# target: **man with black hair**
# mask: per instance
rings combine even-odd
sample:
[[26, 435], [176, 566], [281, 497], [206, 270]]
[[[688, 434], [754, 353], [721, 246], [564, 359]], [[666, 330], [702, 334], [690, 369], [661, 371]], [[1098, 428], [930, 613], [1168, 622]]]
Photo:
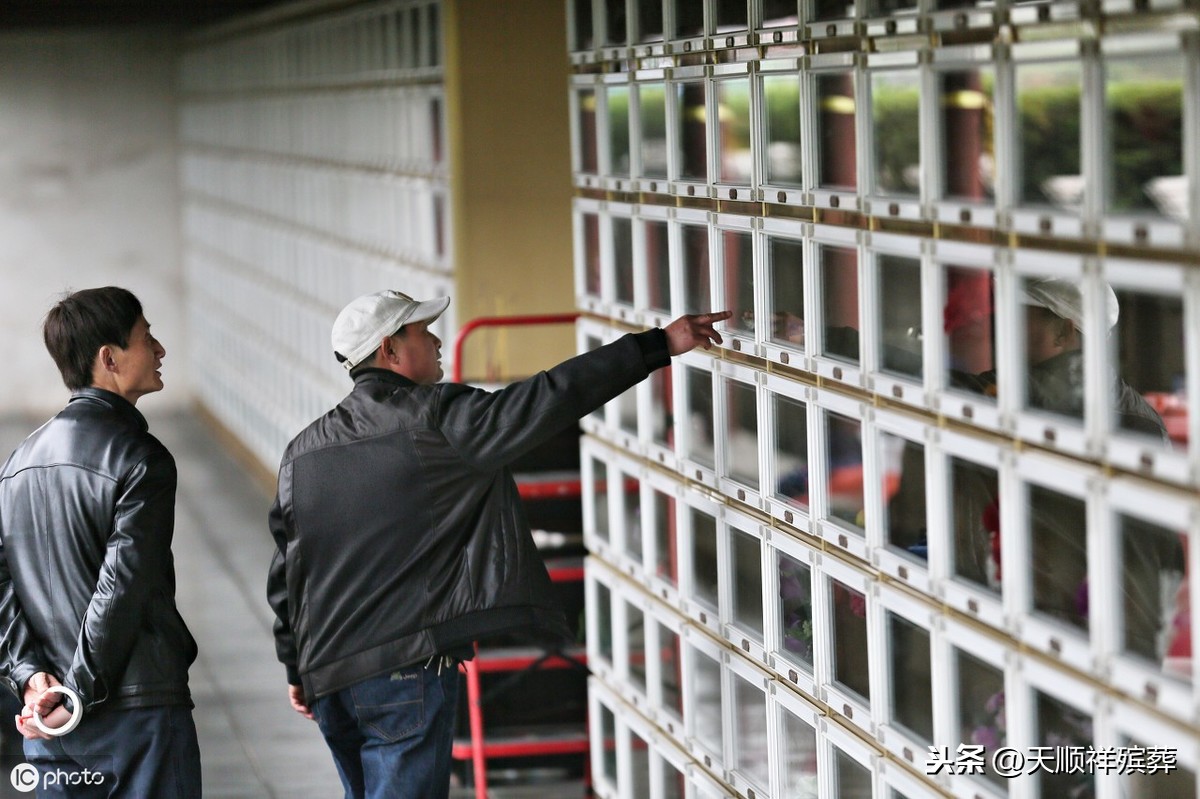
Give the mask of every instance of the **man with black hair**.
[[[140, 397], [163, 389], [160, 370], [165, 350], [152, 334], [136, 297], [124, 288], [106, 287], [69, 293], [48, 312], [42, 329], [45, 343], [72, 395], [66, 407], [29, 437], [11, 454], [0, 475], [0, 681], [27, 703], [17, 722], [29, 763], [77, 776], [101, 795], [170, 798], [200, 796], [200, 761], [187, 675], [197, 647], [176, 607], [172, 542], [176, 483], [175, 462], [135, 406]], [[39, 787], [41, 795], [72, 790], [70, 779]], [[43, 730], [62, 731], [73, 714], [81, 714], [77, 729], [59, 736]], [[79, 696], [78, 707], [66, 707], [59, 685]]]

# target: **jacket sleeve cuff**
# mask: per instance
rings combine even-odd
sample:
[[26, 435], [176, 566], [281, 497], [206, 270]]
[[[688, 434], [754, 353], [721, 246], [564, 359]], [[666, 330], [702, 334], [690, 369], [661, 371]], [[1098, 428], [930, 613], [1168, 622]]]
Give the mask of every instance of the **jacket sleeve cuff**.
[[290, 685], [302, 685], [302, 680], [299, 671], [295, 666], [285, 665], [288, 683]]
[[654, 328], [634, 335], [634, 337], [640, 347], [643, 358], [648, 371], [652, 371], [669, 365], [671, 361], [665, 332], [660, 328]]

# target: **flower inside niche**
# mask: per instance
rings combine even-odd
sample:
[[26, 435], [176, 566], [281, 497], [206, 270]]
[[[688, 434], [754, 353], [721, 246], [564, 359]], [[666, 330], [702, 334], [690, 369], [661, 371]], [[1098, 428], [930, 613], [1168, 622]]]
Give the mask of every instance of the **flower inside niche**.
[[812, 606], [810, 573], [808, 568], [786, 556], [780, 555], [778, 565], [781, 605], [783, 646], [785, 650], [795, 654], [806, 662], [811, 662], [813, 633], [812, 622]]

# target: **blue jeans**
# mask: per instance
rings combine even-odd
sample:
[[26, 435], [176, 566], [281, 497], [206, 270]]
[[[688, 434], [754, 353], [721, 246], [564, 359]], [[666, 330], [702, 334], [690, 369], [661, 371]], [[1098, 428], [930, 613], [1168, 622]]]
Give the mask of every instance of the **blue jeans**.
[[366, 680], [315, 701], [312, 708], [324, 737], [332, 753], [348, 799], [445, 799], [449, 792], [451, 757], [459, 683], [458, 669], [454, 664], [440, 666], [437, 658], [427, 667], [422, 664]]
[[164, 706], [105, 712], [85, 717], [77, 729], [60, 738], [24, 741], [25, 760], [39, 771], [37, 797], [106, 797], [154, 797], [158, 799], [199, 799], [201, 792], [200, 754], [191, 709], [185, 706]]

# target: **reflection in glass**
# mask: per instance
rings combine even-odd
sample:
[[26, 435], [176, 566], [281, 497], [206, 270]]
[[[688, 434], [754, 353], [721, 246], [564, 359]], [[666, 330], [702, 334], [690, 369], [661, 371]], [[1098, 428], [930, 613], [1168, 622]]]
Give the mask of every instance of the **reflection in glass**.
[[992, 276], [988, 270], [946, 266], [944, 270], [945, 302], [943, 310], [943, 327], [946, 338], [946, 358], [947, 382], [950, 387], [995, 398], [997, 382], [994, 370], [994, 322]]
[[1026, 371], [1024, 404], [1029, 407], [1064, 415], [1081, 420], [1084, 410], [1083, 304], [1080, 289], [1074, 282], [1059, 278], [1028, 278], [1021, 281], [1025, 351], [1024, 367]]
[[[857, 186], [856, 161], [854, 78], [852, 73], [817, 74], [815, 82], [818, 110], [819, 175], [818, 187], [853, 192]], [[842, 6], [841, 1], [828, 4]]]
[[618, 395], [615, 401], [617, 409], [617, 423], [620, 430], [633, 436], [637, 436], [637, 391], [632, 388]]
[[622, 482], [618, 496], [623, 510], [624, 538], [624, 546], [625, 554], [635, 562], [640, 564], [643, 558], [642, 549], [642, 531], [640, 501], [640, 482], [635, 478], [618, 472], [618, 477]]
[[[1160, 770], [1152, 774], [1143, 774], [1131, 769], [1133, 773], [1121, 774], [1121, 799], [1140, 799], [1144, 797], [1153, 797], [1153, 799], [1193, 799], [1196, 795], [1196, 775], [1194, 771], [1177, 763], [1175, 769], [1169, 772]], [[1143, 741], [1123, 736], [1120, 746], [1127, 749], [1135, 748], [1145, 750], [1155, 747], [1156, 743]]]
[[635, 0], [638, 23], [639, 42], [644, 43], [663, 41], [663, 5], [661, 0]]
[[1113, 378], [1111, 399], [1114, 425], [1120, 430], [1162, 440], [1167, 438], [1182, 449], [1188, 441], [1184, 317], [1182, 297], [1123, 290], [1115, 294], [1120, 314], [1109, 338], [1118, 372]]
[[735, 725], [733, 740], [734, 767], [759, 786], [768, 786], [770, 777], [768, 762], [768, 734], [766, 696], [763, 691], [739, 676], [733, 678], [734, 689], [733, 694]]
[[783, 652], [811, 668], [813, 653], [813, 640], [811, 571], [808, 566], [784, 554], [778, 553], [778, 572], [780, 599], [780, 622]]
[[773, 395], [775, 422], [775, 452], [777, 483], [775, 487], [775, 496], [803, 510], [807, 510], [809, 503], [809, 490], [807, 410], [806, 404], [780, 395]]
[[434, 246], [435, 255], [440, 259], [446, 255], [446, 202], [444, 194], [436, 194], [433, 198]]
[[1087, 579], [1086, 506], [1084, 501], [1041, 486], [1030, 484], [1028, 492], [1031, 538], [1031, 557], [1033, 572], [1033, 604], [1035, 609], [1086, 631], [1088, 627], [1089, 588]]
[[704, 32], [703, 0], [673, 0], [675, 11], [675, 25], [674, 38], [683, 38], [701, 36]]
[[689, 509], [692, 531], [692, 570], [693, 598], [714, 611], [718, 606], [718, 572], [717, 531], [715, 519], [704, 512], [694, 509]]
[[632, 219], [621, 216], [611, 216], [615, 275], [616, 301], [628, 305], [634, 305], [634, 277], [633, 260]]
[[650, 772], [650, 750], [647, 742], [635, 733], [631, 732], [630, 739], [631, 746], [632, 784], [631, 799], [651, 799]]
[[682, 719], [683, 710], [682, 689], [681, 644], [679, 636], [667, 627], [655, 622], [658, 631], [659, 649], [658, 655], [661, 663], [660, 674], [660, 688], [662, 696], [662, 708], [669, 711], [677, 718]]
[[771, 341], [802, 348], [804, 344], [803, 318], [804, 310], [803, 243], [798, 240], [770, 236], [767, 240], [767, 254], [771, 276]]
[[[1035, 708], [1037, 728], [1035, 736], [1036, 746], [1090, 749], [1093, 743], [1092, 720], [1091, 716], [1040, 691], [1035, 691]], [[1037, 772], [1041, 797], [1095, 797], [1095, 776], [1086, 769], [1070, 773], [1051, 773], [1046, 769], [1041, 769]]]
[[733, 619], [741, 628], [757, 634], [761, 640], [763, 633], [761, 546], [758, 538], [730, 527], [732, 548], [732, 572], [734, 576], [733, 597]]
[[922, 560], [927, 559], [927, 530], [925, 458], [924, 446], [920, 443], [886, 433], [880, 433], [880, 456], [882, 468], [881, 489], [885, 509], [884, 528], [885, 538], [888, 544]]
[[828, 461], [827, 472], [828, 509], [831, 517], [845, 522], [861, 534], [866, 525], [866, 514], [863, 485], [862, 422], [836, 413], [826, 412]]
[[574, 38], [574, 50], [589, 50], [594, 44], [593, 35], [592, 4], [591, 0], [573, 0]]
[[686, 790], [686, 783], [684, 774], [679, 771], [670, 763], [663, 761], [662, 779], [660, 783], [659, 796], [663, 799], [684, 799]]
[[868, 645], [866, 610], [866, 600], [863, 594], [831, 578], [830, 584], [833, 613], [834, 673], [836, 681], [868, 701], [870, 700], [870, 688], [868, 674]]
[[577, 92], [578, 117], [577, 122], [579, 169], [583, 174], [595, 174], [599, 173], [598, 154], [598, 145], [596, 113], [597, 102], [594, 89], [582, 89]]
[[704, 84], [700, 82], [676, 84], [677, 98], [679, 109], [681, 151], [680, 178], [686, 180], [704, 182], [708, 180], [706, 130], [708, 114], [706, 109]]
[[605, 44], [609, 46], [619, 46], [627, 43], [627, 24], [624, 0], [604, 0], [604, 6], [606, 25], [606, 37]]
[[1110, 211], [1152, 213], [1183, 221], [1187, 219], [1187, 199], [1183, 165], [1183, 128], [1184, 58], [1182, 53], [1129, 60], [1110, 59], [1105, 62], [1106, 75], [1105, 102], [1111, 155], [1105, 162], [1112, 165], [1112, 179], [1108, 187], [1108, 207]]
[[628, 656], [627, 665], [630, 682], [639, 690], [644, 693], [646, 689], [645, 619], [642, 611], [634, 606], [626, 603], [626, 628], [628, 644]]
[[1000, 560], [998, 480], [997, 470], [952, 456], [950, 460], [950, 482], [948, 490], [950, 496], [954, 537], [954, 575], [997, 593], [1000, 588]]
[[695, 462], [710, 468], [715, 468], [713, 438], [715, 427], [713, 411], [712, 376], [709, 371], [688, 366], [685, 370], [685, 374], [688, 404], [687, 413], [688, 435], [688, 457]]
[[758, 418], [755, 386], [734, 380], [726, 380], [726, 402], [727, 430], [725, 434], [728, 476], [758, 491], [759, 483], [758, 452]]
[[767, 75], [762, 78], [766, 145], [765, 180], [766, 185], [798, 187], [802, 185], [801, 160], [802, 155], [800, 123], [800, 85], [797, 75]]
[[855, 0], [813, 0], [813, 9], [814, 13], [813, 20], [826, 20], [849, 19], [855, 17]]
[[444, 126], [442, 99], [436, 96], [429, 99], [429, 119], [431, 124], [430, 139], [432, 150], [431, 154], [433, 162], [439, 164], [444, 160], [442, 131]]
[[818, 758], [815, 729], [799, 717], [784, 711], [785, 773], [784, 797], [816, 797], [818, 793]]
[[794, 25], [798, 23], [797, 0], [761, 0], [762, 16], [762, 25], [767, 28]]
[[677, 536], [677, 514], [676, 503], [674, 498], [657, 490], [653, 490], [654, 526], [654, 574], [674, 587], [678, 585], [678, 556], [676, 544]]
[[691, 314], [711, 312], [711, 285], [709, 255], [709, 235], [707, 226], [686, 224], [681, 226], [681, 234], [683, 253], [683, 268], [685, 313]]
[[617, 176], [628, 176], [630, 172], [629, 88], [625, 86], [610, 86], [607, 91], [607, 106], [610, 161], [610, 174]]
[[751, 233], [744, 231], [724, 230], [720, 235], [723, 278], [724, 308], [732, 311], [733, 315], [723, 326], [730, 331], [753, 337], [755, 332], [753, 248]]
[[673, 450], [673, 437], [672, 418], [673, 398], [671, 385], [672, 375], [671, 368], [667, 367], [654, 371], [648, 379], [651, 395], [649, 427], [652, 443]]
[[871, 799], [873, 795], [872, 790], [872, 780], [870, 770], [839, 749], [835, 748], [835, 764], [837, 776], [837, 785], [836, 796], [840, 799]]
[[902, 14], [916, 11], [918, 7], [918, 0], [866, 0], [866, 13], [868, 17], [881, 17], [898, 14]]
[[920, 79], [917, 71], [879, 71], [871, 74], [871, 108], [874, 131], [874, 166], [873, 183], [875, 191], [883, 194], [916, 197], [920, 189], [920, 140], [919, 109]]
[[640, 135], [641, 175], [648, 178], [657, 178], [664, 179], [668, 177], [668, 153], [666, 113], [666, 91], [663, 84], [639, 84], [638, 92]]
[[694, 667], [689, 675], [692, 688], [692, 728], [699, 742], [713, 753], [720, 753], [722, 749], [722, 731], [723, 727], [721, 705], [720, 664], [707, 655], [693, 648], [691, 651], [694, 655]]
[[1021, 178], [1018, 185], [1020, 202], [1037, 205], [1049, 204], [1065, 211], [1078, 212], [1082, 202], [1084, 184], [1081, 169], [1081, 65], [1077, 60], [1047, 63], [1018, 64], [1015, 69], [1018, 111], [1018, 138]]
[[594, 515], [595, 532], [598, 538], [606, 542], [610, 540], [607, 497], [608, 490], [607, 475], [607, 465], [603, 460], [593, 459], [594, 503]]
[[643, 250], [648, 276], [648, 290], [647, 305], [653, 311], [670, 314], [671, 308], [668, 234], [668, 222], [657, 220], [642, 220], [644, 237]]
[[746, 0], [717, 0], [714, 8], [715, 16], [715, 33], [726, 33], [738, 31], [746, 31], [748, 27], [748, 5]]
[[942, 195], [950, 199], [979, 202], [993, 199], [996, 166], [995, 161], [994, 131], [995, 117], [994, 95], [995, 83], [994, 70], [989, 66], [974, 69], [947, 72], [940, 75], [941, 102], [939, 108], [941, 131], [941, 163], [945, 184], [942, 188]]
[[1167, 673], [1191, 682], [1190, 597], [1185, 581], [1185, 539], [1181, 533], [1132, 516], [1121, 514], [1118, 518], [1121, 546], [1120, 566], [1122, 597], [1120, 608], [1123, 649], [1160, 667]]
[[857, 363], [859, 359], [858, 272], [858, 255], [856, 249], [827, 245], [818, 245], [818, 256], [821, 267], [821, 296], [825, 327], [824, 354]]
[[921, 271], [919, 258], [880, 253], [876, 258], [880, 289], [881, 341], [880, 363], [883, 371], [919, 379], [923, 373], [921, 304]]
[[601, 730], [602, 740], [600, 744], [603, 753], [602, 758], [603, 775], [610, 785], [617, 786], [617, 778], [616, 720], [613, 713], [607, 706], [600, 704], [601, 718]]
[[613, 664], [613, 647], [612, 624], [613, 618], [611, 592], [608, 586], [602, 583], [596, 583], [596, 611], [595, 615], [599, 636], [597, 644], [597, 651], [600, 657], [609, 664]]
[[[750, 84], [748, 79], [717, 81], [715, 85], [717, 104], [717, 147], [719, 166], [719, 181], [748, 184], [751, 179], [753, 157], [751, 147], [750, 108]], [[747, 6], [742, 2], [743, 13]]]
[[584, 265], [585, 293], [596, 298], [600, 298], [602, 287], [600, 248], [600, 232], [598, 215], [591, 213], [584, 213], [582, 217], [584, 240]]
[[[606, 486], [598, 485], [602, 482], [601, 477], [597, 477], [596, 493], [598, 497], [596, 510], [597, 528], [601, 526], [599, 513], [603, 510], [598, 504], [604, 501], [602, 495], [607, 491]], [[590, 334], [585, 336], [584, 347], [584, 352], [591, 352], [603, 346], [602, 340], [596, 336]], [[599, 424], [605, 424], [605, 406], [602, 405], [588, 414], [588, 418]], [[604, 538], [607, 534], [605, 525]]]
[[928, 631], [893, 613], [887, 613], [891, 643], [891, 712], [893, 720], [926, 741], [933, 741], [933, 717], [930, 636]]
[[[1004, 676], [1002, 671], [955, 647], [955, 662], [958, 740], [971, 745], [982, 745], [988, 753], [1006, 745], [1007, 737], [1004, 685]], [[985, 759], [985, 764], [989, 764], [985, 774], [987, 779], [1002, 787], [1008, 782], [990, 768], [990, 757]]]

